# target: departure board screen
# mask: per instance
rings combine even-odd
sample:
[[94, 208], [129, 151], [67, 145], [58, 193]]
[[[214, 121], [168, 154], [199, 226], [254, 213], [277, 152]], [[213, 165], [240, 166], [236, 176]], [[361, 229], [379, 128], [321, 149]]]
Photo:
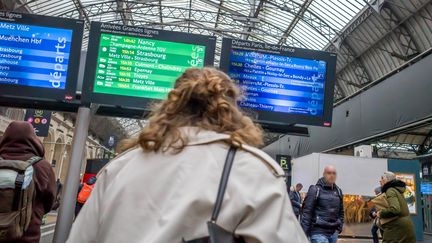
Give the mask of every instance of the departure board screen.
[[46, 88], [61, 89], [65, 89], [73, 31], [69, 29], [55, 28], [23, 24], [4, 22], [0, 22], [0, 84], [7, 84]]
[[310, 50], [279, 45], [242, 40], [223, 38], [220, 64], [221, 70], [225, 71], [238, 85], [243, 94], [243, 99], [239, 102], [239, 106], [246, 110], [254, 120], [260, 123], [266, 128], [279, 130], [294, 125], [308, 125], [331, 126], [333, 105], [333, 98], [336, 63], [336, 54], [322, 51]]
[[92, 22], [89, 40], [89, 45], [95, 48], [89, 48], [87, 53], [83, 92], [83, 100], [86, 102], [99, 104], [114, 112], [121, 107], [136, 110], [150, 110], [152, 102], [163, 100], [174, 87], [175, 82], [187, 68], [213, 66], [216, 41], [216, 37], [138, 27], [97, 22]]
[[269, 111], [319, 116], [323, 115], [324, 91], [326, 72], [326, 61], [290, 57], [259, 52], [236, 49], [232, 49], [230, 54], [229, 67], [229, 75], [238, 82], [239, 86], [244, 90], [245, 99], [239, 103], [242, 107]]
[[101, 34], [94, 87], [94, 92], [127, 96], [132, 96], [155, 99], [164, 99], [169, 91], [173, 88], [175, 80], [188, 68], [193, 67], [203, 67], [206, 47], [201, 45], [188, 44], [127, 36], [108, 34]]
[[26, 107], [44, 109], [55, 106], [57, 110], [75, 110], [79, 103], [76, 98], [79, 65], [84, 24], [83, 20], [11, 12], [0, 10], [0, 105]]

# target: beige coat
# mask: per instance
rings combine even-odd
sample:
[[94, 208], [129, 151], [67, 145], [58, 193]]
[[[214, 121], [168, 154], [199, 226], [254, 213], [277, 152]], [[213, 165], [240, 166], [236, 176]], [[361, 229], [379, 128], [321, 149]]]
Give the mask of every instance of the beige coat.
[[[207, 131], [196, 132], [195, 127], [182, 130], [189, 136], [188, 146], [179, 154], [163, 153], [146, 153], [140, 148], [130, 150], [115, 159], [101, 171], [91, 196], [81, 211], [72, 228], [68, 243], [84, 243], [88, 242], [119, 243], [180, 243], [182, 239], [189, 240], [203, 237], [208, 235], [206, 223], [210, 218], [217, 192], [218, 186], [228, 147], [223, 141], [228, 139], [228, 135]], [[271, 243], [308, 242], [293, 212], [287, 192], [282, 170], [276, 162], [261, 150], [244, 145], [243, 148], [237, 152], [218, 222], [222, 227], [246, 238], [246, 243]]]

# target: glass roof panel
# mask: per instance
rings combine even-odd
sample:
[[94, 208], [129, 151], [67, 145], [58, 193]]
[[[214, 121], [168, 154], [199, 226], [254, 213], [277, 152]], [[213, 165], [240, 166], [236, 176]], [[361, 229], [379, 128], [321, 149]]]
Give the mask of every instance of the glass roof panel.
[[[74, 18], [80, 18], [91, 21], [103, 21], [121, 24], [128, 20], [128, 24], [156, 28], [222, 37], [242, 38], [257, 41], [314, 49], [323, 49], [366, 5], [364, 0], [274, 0], [270, 1], [256, 0], [111, 0], [43, 0], [31, 1], [27, 0], [29, 9], [36, 14]], [[130, 136], [140, 130], [144, 122], [132, 119], [118, 118], [117, 120]], [[216, 66], [219, 62], [221, 38], [217, 38]], [[86, 28], [83, 43], [83, 49], [87, 48], [88, 31]]]

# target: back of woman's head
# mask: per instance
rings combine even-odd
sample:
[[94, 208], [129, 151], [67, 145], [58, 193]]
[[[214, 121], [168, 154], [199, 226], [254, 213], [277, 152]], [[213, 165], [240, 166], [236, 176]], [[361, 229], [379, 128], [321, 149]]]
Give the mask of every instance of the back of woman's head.
[[179, 128], [190, 126], [196, 127], [206, 130], [229, 134], [231, 138], [231, 142], [258, 146], [262, 144], [262, 131], [259, 127], [255, 125], [251, 119], [242, 113], [237, 104], [240, 98], [240, 93], [238, 88], [226, 74], [213, 68], [203, 68], [201, 69], [193, 68], [185, 71], [176, 81], [174, 89], [169, 92], [167, 99], [162, 102], [155, 107], [149, 119], [149, 123], [143, 130], [138, 138], [137, 142], [145, 151], [152, 151], [167, 150], [171, 148], [181, 152], [187, 142], [187, 137], [183, 137]]

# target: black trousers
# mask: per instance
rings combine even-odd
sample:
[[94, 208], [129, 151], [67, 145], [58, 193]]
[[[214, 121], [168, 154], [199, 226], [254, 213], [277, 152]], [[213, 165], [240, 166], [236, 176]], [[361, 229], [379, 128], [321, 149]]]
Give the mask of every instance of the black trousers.
[[373, 224], [371, 231], [373, 239], [373, 242], [375, 243], [379, 243], [378, 231], [380, 231], [382, 237], [383, 233], [383, 231], [379, 229], [379, 227], [375, 224]]

